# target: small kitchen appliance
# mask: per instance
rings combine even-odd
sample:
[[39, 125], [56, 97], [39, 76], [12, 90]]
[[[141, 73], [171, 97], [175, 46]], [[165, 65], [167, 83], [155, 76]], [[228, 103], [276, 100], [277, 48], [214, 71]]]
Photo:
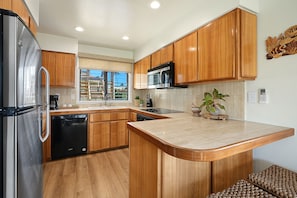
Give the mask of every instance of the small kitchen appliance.
[[147, 72], [148, 78], [148, 88], [168, 88], [174, 86], [174, 64], [173, 62], [169, 62], [148, 70], [148, 74]]
[[57, 110], [59, 105], [58, 106], [59, 95], [50, 95], [50, 109], [53, 110]]

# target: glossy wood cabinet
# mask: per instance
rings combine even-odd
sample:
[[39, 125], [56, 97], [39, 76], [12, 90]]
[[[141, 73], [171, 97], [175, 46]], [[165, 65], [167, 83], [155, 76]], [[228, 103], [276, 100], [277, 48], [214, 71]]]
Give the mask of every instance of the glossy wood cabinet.
[[238, 48], [237, 55], [241, 57], [240, 58], [237, 63], [239, 66], [237, 71], [239, 80], [240, 79], [255, 79], [257, 76], [257, 16], [254, 14], [238, 9], [237, 10], [237, 18], [241, 18], [237, 22], [240, 26], [240, 30], [239, 41], [237, 44], [237, 50]]
[[0, 8], [8, 10], [11, 10], [12, 8], [11, 4], [11, 0], [0, 0]]
[[[42, 51], [42, 65], [49, 71], [50, 77], [50, 86], [72, 87], [76, 86], [75, 85], [75, 54], [49, 51]], [[44, 86], [44, 77], [42, 83]]]
[[233, 79], [247, 79], [249, 78], [254, 79], [256, 76], [256, 56], [256, 16], [240, 9], [236, 9], [206, 25], [198, 30], [198, 80], [201, 81], [224, 80]]
[[168, 62], [173, 61], [173, 44], [170, 44], [166, 46], [155, 52], [151, 55], [151, 68], [153, 68], [161, 64]]
[[174, 52], [175, 74], [175, 83], [178, 84], [185, 84], [195, 82], [199, 81], [198, 80], [198, 76], [197, 55], [197, 31], [196, 31], [192, 33], [175, 42], [174, 43]]
[[34, 20], [26, 6], [23, 0], [0, 0], [0, 8], [6, 9], [7, 10], [11, 10], [20, 16], [21, 18], [24, 22], [29, 28], [34, 35], [36, 35], [37, 31], [37, 26]]
[[12, 10], [19, 15], [28, 27], [29, 27], [30, 15], [24, 2], [22, 1], [24, 0], [12, 0], [11, 2], [12, 6]]
[[92, 152], [110, 148], [114, 148], [122, 146], [128, 146], [128, 135], [127, 124], [129, 117], [129, 111], [121, 111], [119, 112], [113, 112], [93, 113], [89, 114], [88, 140], [88, 152]]
[[151, 56], [148, 56], [140, 60], [134, 64], [134, 88], [137, 89], [146, 89], [147, 87], [147, 72], [151, 67]]

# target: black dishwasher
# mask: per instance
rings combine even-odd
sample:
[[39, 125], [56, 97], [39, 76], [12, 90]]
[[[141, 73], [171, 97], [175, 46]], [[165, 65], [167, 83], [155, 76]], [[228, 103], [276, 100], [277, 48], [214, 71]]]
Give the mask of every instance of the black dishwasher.
[[67, 115], [51, 116], [51, 155], [53, 160], [73, 156], [81, 155], [87, 153], [87, 121], [88, 117], [87, 114], [70, 114], [72, 115]]

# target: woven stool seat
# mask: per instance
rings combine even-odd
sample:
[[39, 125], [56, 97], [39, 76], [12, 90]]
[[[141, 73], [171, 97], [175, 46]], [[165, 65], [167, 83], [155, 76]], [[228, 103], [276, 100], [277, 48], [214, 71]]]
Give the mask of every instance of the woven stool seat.
[[249, 181], [255, 185], [277, 196], [277, 197], [290, 198], [297, 198], [297, 173], [281, 167], [276, 165], [272, 165], [272, 166], [258, 173], [253, 173], [249, 175]]
[[239, 180], [237, 183], [230, 187], [220, 192], [216, 193], [212, 193], [212, 194], [207, 197], [209, 198], [272, 198], [276, 197], [272, 195], [258, 187], [250, 183], [245, 180]]

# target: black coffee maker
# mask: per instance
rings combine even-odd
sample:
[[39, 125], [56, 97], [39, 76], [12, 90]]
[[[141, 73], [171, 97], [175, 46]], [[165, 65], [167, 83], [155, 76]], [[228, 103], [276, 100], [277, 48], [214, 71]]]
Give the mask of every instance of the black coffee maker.
[[55, 110], [58, 109], [58, 105], [59, 95], [50, 95], [50, 108], [51, 110]]

